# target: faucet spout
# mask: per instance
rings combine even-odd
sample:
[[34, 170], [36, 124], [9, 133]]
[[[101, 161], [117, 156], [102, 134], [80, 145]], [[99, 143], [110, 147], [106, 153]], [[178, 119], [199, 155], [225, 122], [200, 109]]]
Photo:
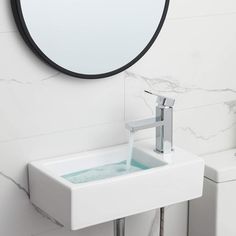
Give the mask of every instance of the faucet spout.
[[131, 132], [135, 132], [141, 130], [147, 129], [149, 128], [160, 127], [164, 125], [164, 121], [159, 121], [155, 118], [157, 117], [152, 117], [154, 118], [149, 118], [141, 120], [134, 121], [127, 123], [126, 124], [126, 128]]

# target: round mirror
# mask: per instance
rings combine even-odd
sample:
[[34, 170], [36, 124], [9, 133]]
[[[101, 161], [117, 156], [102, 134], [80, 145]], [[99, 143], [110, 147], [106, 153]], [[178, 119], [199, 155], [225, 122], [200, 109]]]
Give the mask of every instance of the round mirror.
[[102, 78], [116, 74], [128, 68], [140, 59], [148, 50], [154, 42], [158, 35], [164, 22], [168, 8], [169, 0], [62, 0], [11, 0], [11, 3], [14, 15], [19, 31], [30, 48], [42, 59], [55, 68], [67, 74], [81, 78]]

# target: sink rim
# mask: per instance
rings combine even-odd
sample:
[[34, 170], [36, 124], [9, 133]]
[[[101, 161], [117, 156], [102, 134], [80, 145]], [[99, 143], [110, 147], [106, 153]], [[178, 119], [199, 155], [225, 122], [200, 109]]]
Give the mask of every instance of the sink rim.
[[128, 178], [134, 178], [139, 176], [143, 176], [154, 173], [158, 170], [162, 170], [168, 168], [173, 168], [178, 165], [183, 165], [194, 160], [199, 161], [199, 159], [203, 159], [193, 153], [189, 153], [188, 159], [184, 158], [181, 160], [174, 155], [176, 151], [185, 153], [186, 156], [187, 151], [177, 147], [174, 147], [174, 151], [168, 154], [164, 154], [155, 152], [150, 144], [153, 139], [147, 139], [149, 140], [135, 142], [134, 149], [142, 152], [152, 158], [157, 160], [164, 165], [154, 167], [150, 167], [149, 169], [137, 171], [138, 172], [129, 173], [120, 176], [116, 176], [99, 180], [90, 181], [88, 182], [75, 184], [65, 179], [60, 175], [53, 172], [48, 166], [57, 164], [55, 163], [65, 162], [78, 159], [85, 159], [89, 157], [102, 155], [119, 151], [123, 149], [128, 149], [128, 144], [123, 144], [110, 147], [77, 153], [44, 159], [37, 160], [32, 162], [27, 165], [38, 169], [45, 174], [51, 178], [55, 180], [64, 186], [72, 190], [88, 187], [90, 187], [94, 185], [103, 184], [120, 181], [123, 181]]
[[51, 158], [39, 160], [34, 161], [28, 164], [30, 166], [38, 169], [45, 174], [51, 178], [52, 178], [60, 183], [64, 186], [70, 188], [71, 190], [83, 188], [87, 186], [90, 187], [93, 185], [104, 184], [119, 181], [123, 181], [128, 178], [133, 178], [150, 174], [168, 165], [168, 162], [162, 159], [155, 156], [155, 152], [153, 151], [154, 155], [151, 155], [144, 152], [140, 148], [135, 146], [134, 149], [144, 153], [144, 155], [148, 155], [150, 159], [157, 160], [161, 165], [159, 166], [151, 167], [147, 169], [139, 171], [118, 176], [115, 176], [99, 180], [95, 180], [83, 183], [74, 184], [62, 177], [63, 174], [57, 174], [50, 168], [47, 166], [52, 166], [58, 163], [63, 162], [67, 162], [72, 160], [81, 159], [85, 159], [89, 157], [92, 158], [101, 155], [117, 152], [124, 149], [127, 149], [128, 145], [124, 145], [120, 145], [102, 149], [85, 152], [78, 153], [67, 155], [60, 156], [55, 158]]

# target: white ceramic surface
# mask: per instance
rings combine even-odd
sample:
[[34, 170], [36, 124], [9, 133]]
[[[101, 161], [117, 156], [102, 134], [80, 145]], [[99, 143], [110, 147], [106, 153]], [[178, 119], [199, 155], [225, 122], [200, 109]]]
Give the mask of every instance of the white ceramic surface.
[[202, 159], [181, 149], [176, 148], [174, 152], [166, 155], [158, 154], [153, 151], [153, 146], [151, 141], [144, 141], [137, 144], [134, 150], [133, 158], [139, 162], [151, 168], [150, 169], [102, 180], [78, 184], [74, 184], [61, 177], [61, 176], [78, 171], [84, 170], [107, 164], [117, 163], [126, 160], [127, 156], [127, 146], [123, 145], [101, 150], [69, 156], [65, 156], [54, 159], [49, 159], [32, 162], [29, 166], [30, 198], [33, 203], [47, 213], [64, 225], [73, 230], [79, 229], [147, 211], [199, 197], [202, 193], [204, 163]]
[[206, 166], [205, 167], [205, 176], [213, 181], [218, 183], [223, 182], [233, 181], [236, 180], [236, 149], [231, 149], [229, 150], [220, 152], [209, 155], [204, 156]]
[[236, 150], [232, 149], [220, 153], [209, 155], [205, 157], [206, 163], [206, 171], [205, 175], [207, 176], [204, 181], [204, 186], [203, 197], [195, 200], [191, 201], [190, 206], [190, 231], [189, 236], [236, 236], [236, 227], [235, 223], [236, 215], [236, 205], [235, 201], [236, 197], [236, 191], [235, 164], [236, 160], [234, 155]]

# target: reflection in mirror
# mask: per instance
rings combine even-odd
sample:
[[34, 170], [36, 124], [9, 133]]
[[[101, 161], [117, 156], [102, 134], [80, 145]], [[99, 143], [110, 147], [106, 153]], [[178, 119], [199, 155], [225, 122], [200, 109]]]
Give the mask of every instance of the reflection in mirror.
[[23, 37], [30, 48], [45, 61], [55, 68], [70, 75], [82, 78], [100, 78], [110, 76], [125, 70], [139, 60], [148, 50], [154, 42], [159, 33], [164, 22], [168, 7], [169, 0], [121, 0], [117, 1], [105, 0], [18, 0], [11, 0], [14, 16], [18, 27]]

